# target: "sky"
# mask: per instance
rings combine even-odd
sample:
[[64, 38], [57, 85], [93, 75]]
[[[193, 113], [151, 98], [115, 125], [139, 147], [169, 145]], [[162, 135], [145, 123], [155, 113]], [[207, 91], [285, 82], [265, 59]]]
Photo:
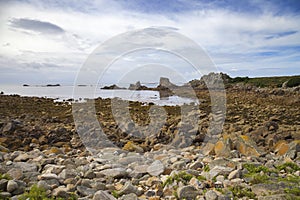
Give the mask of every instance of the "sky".
[[[73, 84], [76, 79], [78, 73], [88, 58], [99, 46], [115, 36], [125, 32], [154, 27], [164, 27], [185, 36], [200, 45], [210, 58], [218, 70], [233, 76], [247, 76], [252, 77], [263, 76], [300, 75], [300, 1], [296, 0], [172, 0], [93, 0], [80, 1], [70, 0], [30, 0], [10, 1], [0, 0], [0, 84], [41, 84], [52, 83]], [[105, 76], [105, 82], [114, 83], [123, 80], [134, 82], [148, 77], [147, 81], [157, 81], [158, 77], [170, 75], [167, 68], [175, 70], [179, 66], [186, 71], [180, 71], [181, 75], [188, 80], [199, 78], [199, 74], [193, 72], [188, 64], [179, 59], [161, 52], [151, 52], [144, 51], [133, 53], [120, 58], [110, 68]], [[158, 74], [150, 79], [151, 68]], [[134, 68], [130, 71], [130, 66], [140, 66], [140, 69]], [[122, 77], [116, 78], [114, 71]], [[126, 73], [128, 77], [123, 78]], [[160, 71], [158, 66], [162, 66]]]

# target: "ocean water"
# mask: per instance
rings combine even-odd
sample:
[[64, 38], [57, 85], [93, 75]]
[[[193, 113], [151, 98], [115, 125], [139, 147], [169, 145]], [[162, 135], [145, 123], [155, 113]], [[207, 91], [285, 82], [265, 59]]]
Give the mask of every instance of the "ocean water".
[[122, 90], [105, 90], [97, 88], [90, 86], [76, 87], [74, 93], [74, 86], [44, 87], [46, 86], [31, 86], [25, 87], [21, 85], [0, 85], [0, 92], [4, 92], [4, 94], [17, 94], [21, 96], [30, 96], [52, 98], [58, 101], [62, 101], [70, 99], [79, 100], [83, 100], [86, 98], [95, 98], [99, 97], [104, 98], [112, 98], [116, 97], [124, 100], [144, 102], [149, 103], [151, 102], [157, 105], [170, 105], [170, 106], [187, 104], [194, 103], [199, 104], [197, 99], [186, 98], [177, 96], [172, 96], [165, 98], [160, 98], [159, 91], [150, 91], [142, 90], [144, 91]]

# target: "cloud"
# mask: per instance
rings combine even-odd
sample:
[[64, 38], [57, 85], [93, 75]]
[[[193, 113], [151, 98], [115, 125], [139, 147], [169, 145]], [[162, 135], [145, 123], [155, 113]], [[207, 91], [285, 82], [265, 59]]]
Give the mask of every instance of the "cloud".
[[[247, 0], [243, 1], [233, 0], [220, 1], [216, 0], [211, 1], [203, 0], [146, 1], [130, 0], [118, 1], [113, 0], [108, 3], [104, 0], [85, 1], [45, 0], [28, 0], [24, 1], [0, 1], [0, 56], [0, 74], [7, 64], [3, 57], [12, 60], [17, 64], [12, 63], [10, 68], [22, 69], [20, 77], [25, 69], [45, 72], [55, 70], [67, 73], [76, 71], [80, 68], [90, 53], [100, 44], [118, 34], [131, 30], [158, 26], [173, 30], [186, 36], [198, 43], [206, 50], [216, 65], [224, 72], [232, 73], [232, 69], [236, 69], [234, 75], [245, 74], [249, 73], [259, 75], [271, 75], [275, 72], [272, 66], [279, 68], [275, 73], [292, 74], [299, 73], [300, 32], [300, 18], [299, 3], [295, 1]], [[146, 55], [139, 58], [130, 57], [131, 60], [141, 63], [151, 61]], [[174, 59], [164, 60], [165, 63], [175, 64]], [[160, 57], [156, 55], [155, 59], [161, 61]], [[17, 69], [12, 72], [17, 74]], [[62, 67], [51, 67], [53, 65]], [[31, 65], [37, 68], [32, 69]]]
[[271, 39], [283, 37], [291, 35], [298, 33], [298, 31], [287, 31], [285, 32], [281, 32], [273, 34], [270, 35], [265, 37], [265, 39]]
[[22, 18], [14, 18], [8, 21], [11, 23], [9, 25], [17, 29], [20, 29], [32, 31], [37, 33], [46, 34], [62, 34], [65, 32], [64, 29], [52, 23], [48, 22], [41, 21], [37, 20]]

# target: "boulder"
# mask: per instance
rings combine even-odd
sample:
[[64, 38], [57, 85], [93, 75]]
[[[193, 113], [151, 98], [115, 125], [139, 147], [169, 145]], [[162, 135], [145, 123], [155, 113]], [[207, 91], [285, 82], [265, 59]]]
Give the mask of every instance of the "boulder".
[[217, 200], [218, 198], [218, 196], [216, 192], [212, 190], [210, 190], [206, 192], [205, 195], [205, 199], [208, 200]]
[[126, 182], [124, 186], [123, 186], [119, 192], [119, 195], [129, 194], [133, 193], [137, 195], [140, 195], [140, 192], [137, 187], [133, 186], [130, 182]]
[[214, 151], [217, 157], [230, 157], [231, 155], [232, 142], [230, 138], [228, 137], [226, 138], [224, 138], [220, 140], [216, 143], [214, 147]]
[[195, 199], [199, 193], [195, 187], [190, 185], [186, 186], [178, 187], [177, 192], [179, 199]]
[[125, 168], [113, 168], [115, 169], [110, 169], [102, 170], [100, 173], [107, 177], [118, 178], [123, 178], [127, 176], [128, 174]]
[[176, 84], [171, 83], [169, 79], [165, 77], [161, 77], [160, 80], [158, 88], [162, 87], [163, 88], [168, 88], [170, 89], [178, 86], [174, 85]]
[[150, 175], [154, 176], [158, 176], [163, 173], [165, 168], [161, 161], [157, 160], [155, 161], [147, 168], [147, 171]]
[[7, 189], [6, 187], [7, 192], [13, 193], [12, 192], [18, 189], [18, 183], [17, 182], [13, 180], [9, 180], [7, 183]]
[[258, 157], [264, 153], [258, 148], [256, 144], [249, 136], [245, 135], [241, 135], [237, 137], [236, 147], [240, 154], [247, 156], [253, 156]]

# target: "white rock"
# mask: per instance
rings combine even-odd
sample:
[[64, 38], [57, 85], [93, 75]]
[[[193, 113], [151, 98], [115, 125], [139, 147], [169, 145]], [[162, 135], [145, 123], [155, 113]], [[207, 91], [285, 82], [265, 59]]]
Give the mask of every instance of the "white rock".
[[158, 176], [164, 172], [165, 169], [164, 165], [160, 162], [162, 161], [157, 160], [155, 161], [147, 168], [147, 171], [150, 175], [154, 176]]
[[16, 182], [13, 180], [9, 180], [7, 184], [7, 192], [11, 192], [10, 193], [18, 189], [18, 185], [17, 182]]

